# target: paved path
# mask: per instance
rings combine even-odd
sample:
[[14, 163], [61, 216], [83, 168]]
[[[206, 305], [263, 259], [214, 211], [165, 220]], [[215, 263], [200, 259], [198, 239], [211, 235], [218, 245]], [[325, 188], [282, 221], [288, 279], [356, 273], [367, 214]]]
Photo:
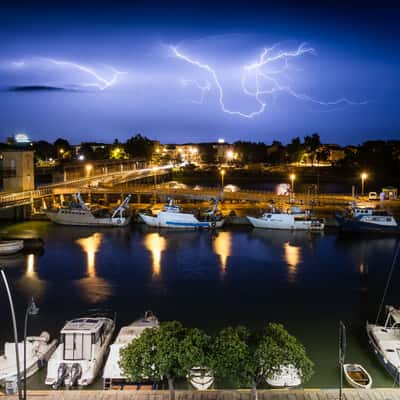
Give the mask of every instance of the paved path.
[[[81, 391], [77, 390], [67, 391], [28, 391], [27, 399], [42, 400], [169, 400], [169, 392], [164, 390], [148, 391], [93, 391], [87, 390]], [[339, 391], [336, 389], [307, 389], [303, 390], [258, 390], [258, 400], [339, 400]], [[251, 392], [248, 390], [235, 390], [185, 391], [177, 390], [175, 396], [175, 400], [251, 400]], [[400, 400], [400, 389], [373, 389], [367, 390], [343, 389], [343, 400]], [[7, 396], [6, 398], [12, 400], [17, 400], [17, 396]]]

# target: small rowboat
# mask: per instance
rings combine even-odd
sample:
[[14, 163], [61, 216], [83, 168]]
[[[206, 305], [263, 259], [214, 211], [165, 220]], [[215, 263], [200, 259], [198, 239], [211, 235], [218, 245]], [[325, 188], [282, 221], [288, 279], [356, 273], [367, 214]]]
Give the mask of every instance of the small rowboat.
[[190, 383], [195, 389], [200, 390], [206, 390], [210, 388], [214, 382], [214, 377], [210, 369], [198, 367], [195, 367], [190, 370], [189, 376], [188, 374], [188, 379]]
[[361, 365], [357, 364], [343, 364], [343, 368], [346, 380], [350, 386], [360, 389], [367, 389], [371, 388], [372, 384], [372, 379], [368, 372]]
[[24, 245], [24, 241], [22, 240], [0, 240], [0, 255], [8, 255], [16, 253], [23, 249]]

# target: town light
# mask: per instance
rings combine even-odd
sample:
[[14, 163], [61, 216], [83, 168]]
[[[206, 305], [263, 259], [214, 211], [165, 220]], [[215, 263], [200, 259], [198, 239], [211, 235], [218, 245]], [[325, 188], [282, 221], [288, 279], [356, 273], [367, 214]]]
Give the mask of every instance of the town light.
[[88, 176], [90, 176], [91, 170], [92, 172], [93, 166], [91, 164], [87, 164], [85, 167], [87, 175]]
[[233, 161], [234, 156], [234, 152], [232, 150], [228, 150], [226, 153], [226, 156], [227, 160], [231, 161], [232, 159]]
[[364, 172], [362, 173], [361, 174], [361, 183], [362, 185], [361, 192], [362, 197], [364, 194], [365, 181], [368, 177], [368, 174]]
[[221, 184], [223, 190], [224, 187], [224, 177], [226, 172], [223, 168], [220, 172], [221, 178]]
[[81, 161], [83, 161], [85, 158], [86, 157], [82, 154], [78, 156], [78, 159]]

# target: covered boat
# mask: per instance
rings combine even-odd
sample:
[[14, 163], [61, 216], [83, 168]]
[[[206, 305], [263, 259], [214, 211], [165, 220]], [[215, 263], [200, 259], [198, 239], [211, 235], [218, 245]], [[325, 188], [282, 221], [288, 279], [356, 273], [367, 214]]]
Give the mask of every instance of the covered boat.
[[24, 241], [22, 240], [0, 240], [0, 256], [3, 255], [7, 255], [14, 254], [22, 250], [24, 246]]
[[393, 233], [400, 234], [400, 226], [392, 215], [385, 210], [378, 209], [371, 207], [353, 205], [352, 203], [350, 207], [345, 213], [336, 215], [336, 219], [342, 231], [355, 232], [387, 233]]
[[216, 211], [218, 203], [218, 201], [215, 202], [213, 209], [208, 212], [199, 219], [194, 216], [194, 214], [184, 212], [178, 205], [174, 204], [171, 198], [168, 203], [155, 215], [150, 215], [143, 213], [139, 213], [139, 215], [146, 224], [152, 227], [157, 227], [177, 229], [222, 228], [224, 220], [221, 214]]
[[266, 382], [273, 388], [287, 388], [301, 386], [302, 382], [301, 376], [298, 369], [296, 369], [292, 364], [285, 366], [281, 366], [279, 370], [273, 374], [273, 376], [266, 378]]
[[[50, 341], [50, 336], [47, 332], [43, 332], [38, 336], [29, 336], [26, 340], [26, 377], [28, 378], [36, 373], [41, 368], [46, 365], [48, 360], [56, 348], [57, 344], [57, 340]], [[0, 358], [0, 385], [4, 385], [9, 381], [15, 381], [17, 378], [16, 353], [15, 342], [6, 342], [4, 348], [4, 354]], [[18, 342], [18, 351], [20, 363], [20, 375], [22, 379], [24, 375], [24, 342]]]
[[303, 210], [298, 207], [291, 207], [285, 212], [280, 211], [272, 207], [270, 212], [264, 213], [260, 218], [247, 216], [247, 218], [253, 227], [257, 228], [272, 229], [295, 230], [320, 231], [324, 229], [325, 224], [323, 219], [317, 218], [308, 210]]
[[190, 372], [187, 377], [190, 383], [195, 389], [200, 390], [206, 390], [210, 388], [214, 382], [214, 377], [211, 370], [207, 368], [197, 367], [195, 367], [190, 370]]
[[360, 389], [370, 389], [372, 385], [372, 379], [369, 373], [365, 369], [364, 367], [359, 364], [344, 364], [343, 367], [345, 378], [349, 385], [355, 388]]
[[[122, 372], [119, 364], [120, 354], [120, 350], [139, 337], [145, 329], [156, 328], [160, 325], [156, 316], [151, 311], [147, 311], [143, 317], [135, 321], [128, 326], [122, 327], [114, 343], [111, 345], [110, 350], [103, 373], [103, 385], [105, 390], [115, 389], [119, 390], [124, 387], [128, 386], [129, 388], [133, 386], [137, 387], [138, 385], [128, 381], [127, 377]], [[144, 382], [141, 386], [141, 388], [152, 389], [152, 384], [148, 382]]]
[[78, 318], [68, 321], [61, 330], [61, 336], [60, 343], [48, 362], [47, 374], [45, 384], [52, 386], [55, 390], [64, 385], [67, 387], [82, 386], [87, 386], [93, 382], [100, 370], [115, 328], [115, 319], [104, 314], [96, 313], [91, 316]]
[[393, 378], [397, 384], [400, 384], [400, 309], [392, 306], [386, 306], [387, 314], [384, 325], [366, 323], [366, 329], [370, 344], [379, 361]]
[[102, 208], [90, 207], [84, 203], [79, 193], [77, 195], [78, 202], [72, 202], [66, 207], [61, 207], [58, 209], [54, 209], [46, 210], [45, 212], [49, 219], [56, 223], [64, 225], [83, 226], [95, 226], [118, 227], [125, 226], [130, 223], [131, 216], [126, 214], [129, 208], [129, 202], [132, 195], [128, 195], [124, 200], [112, 213]]

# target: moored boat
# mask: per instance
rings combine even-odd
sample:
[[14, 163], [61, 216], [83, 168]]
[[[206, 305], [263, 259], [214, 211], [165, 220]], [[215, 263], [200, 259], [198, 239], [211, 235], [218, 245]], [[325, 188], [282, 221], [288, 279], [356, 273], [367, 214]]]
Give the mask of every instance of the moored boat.
[[397, 384], [400, 384], [400, 356], [399, 352], [400, 346], [400, 309], [392, 306], [386, 306], [387, 314], [384, 325], [366, 323], [366, 329], [370, 344], [374, 352], [378, 359], [387, 371], [393, 378]]
[[55, 209], [46, 210], [45, 212], [49, 219], [56, 223], [64, 225], [83, 226], [95, 226], [116, 227], [127, 226], [130, 222], [131, 216], [127, 214], [129, 201], [132, 195], [128, 195], [124, 200], [112, 213], [102, 208], [90, 207], [83, 202], [79, 193], [77, 195], [78, 202], [72, 202], [68, 204], [68, 206]]
[[349, 385], [355, 388], [360, 389], [370, 389], [372, 385], [372, 379], [370, 375], [362, 365], [358, 364], [344, 364], [343, 367], [345, 378]]
[[324, 229], [325, 224], [323, 219], [317, 218], [308, 210], [303, 210], [298, 207], [290, 207], [286, 212], [278, 211], [273, 207], [272, 207], [271, 211], [265, 213], [260, 217], [255, 217], [247, 216], [247, 218], [253, 227], [258, 228], [271, 229], [294, 230], [321, 231]]
[[302, 384], [301, 374], [300, 374], [298, 369], [295, 368], [295, 366], [290, 364], [286, 366], [281, 366], [278, 371], [273, 374], [273, 376], [266, 378], [266, 382], [273, 388], [288, 388], [297, 387]]
[[181, 229], [197, 229], [202, 228], [206, 229], [210, 228], [213, 229], [222, 227], [224, 223], [224, 219], [221, 214], [216, 211], [218, 202], [216, 201], [212, 210], [208, 212], [200, 218], [196, 218], [193, 214], [184, 212], [178, 205], [174, 204], [171, 198], [168, 203], [155, 215], [150, 215], [143, 213], [138, 213], [141, 218], [148, 226], [160, 228]]
[[[46, 365], [48, 360], [56, 348], [57, 344], [57, 340], [50, 341], [50, 336], [47, 332], [43, 332], [38, 336], [29, 336], [26, 340], [26, 377], [28, 378], [35, 374], [39, 369]], [[6, 342], [4, 348], [4, 354], [0, 358], [0, 385], [4, 385], [9, 381], [15, 381], [17, 378], [16, 353], [15, 342]], [[24, 342], [19, 342], [17, 346], [20, 363], [20, 374], [23, 379], [24, 373]]]
[[24, 246], [24, 241], [22, 240], [0, 240], [0, 256], [3, 255], [7, 255], [14, 254], [22, 250]]
[[77, 318], [67, 322], [62, 329], [60, 343], [48, 362], [47, 374], [45, 384], [52, 386], [55, 390], [64, 385], [67, 387], [84, 386], [91, 384], [96, 377], [100, 370], [115, 328], [115, 319], [107, 315], [100, 313], [95, 313], [90, 316]]
[[200, 390], [206, 390], [210, 388], [214, 382], [214, 375], [213, 375], [211, 370], [207, 368], [195, 367], [190, 370], [190, 372], [187, 377], [190, 383], [195, 389]]
[[[110, 350], [103, 373], [103, 386], [105, 390], [116, 389], [120, 389], [127, 385], [132, 386], [132, 384], [124, 374], [119, 365], [120, 354], [120, 350], [139, 337], [145, 329], [157, 328], [159, 324], [157, 317], [150, 311], [147, 311], [143, 317], [135, 321], [128, 326], [122, 327], [114, 343], [110, 346]], [[151, 386], [146, 385], [147, 388], [151, 388]]]
[[342, 214], [336, 214], [336, 219], [342, 231], [355, 232], [400, 234], [400, 226], [392, 215], [385, 210], [377, 209], [372, 207], [358, 206], [352, 204], [349, 210]]

